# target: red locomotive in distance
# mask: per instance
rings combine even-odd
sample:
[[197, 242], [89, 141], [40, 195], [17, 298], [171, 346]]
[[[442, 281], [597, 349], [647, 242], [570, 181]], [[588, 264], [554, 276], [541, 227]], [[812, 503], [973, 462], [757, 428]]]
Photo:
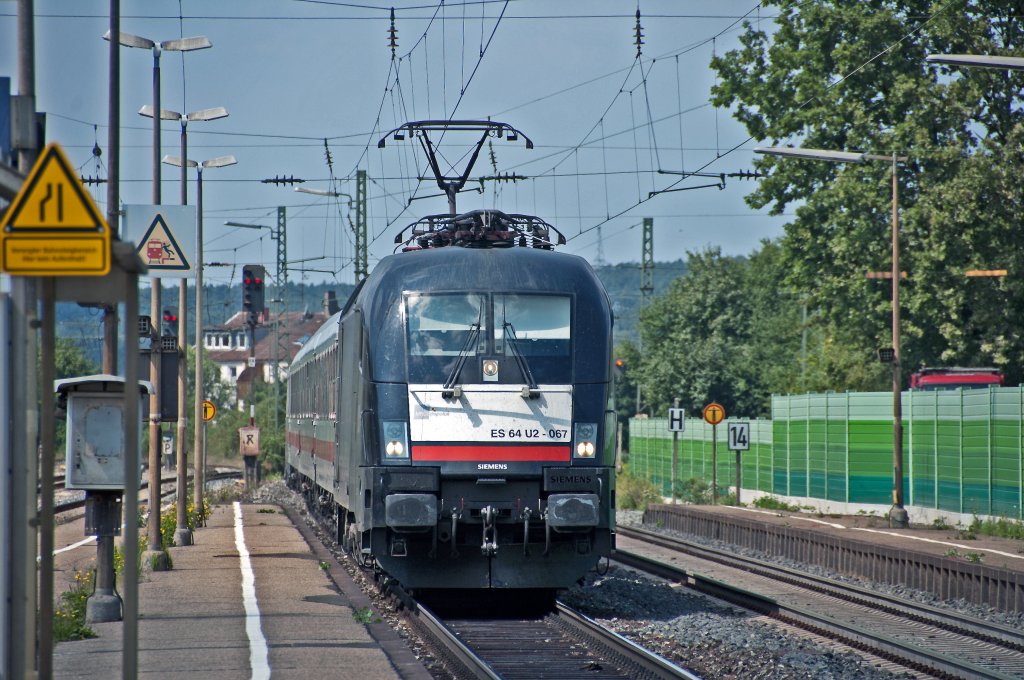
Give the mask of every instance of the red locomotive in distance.
[[911, 375], [910, 388], [924, 390], [940, 390], [962, 388], [977, 388], [991, 386], [1002, 386], [1004, 382], [1004, 374], [1000, 370], [993, 368], [971, 368], [949, 367], [947, 368], [923, 368]]

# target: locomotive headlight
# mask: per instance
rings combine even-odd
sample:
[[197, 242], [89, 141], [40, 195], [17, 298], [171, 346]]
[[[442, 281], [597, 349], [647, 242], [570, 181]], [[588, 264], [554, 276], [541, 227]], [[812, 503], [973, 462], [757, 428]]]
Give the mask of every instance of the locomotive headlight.
[[382, 424], [382, 441], [384, 444], [384, 450], [385, 458], [389, 460], [404, 459], [409, 458], [409, 451], [407, 439], [406, 423], [402, 421], [384, 421]]
[[482, 363], [482, 372], [484, 380], [490, 382], [498, 380], [498, 372], [499, 368], [497, 360], [491, 359], [485, 359]]
[[585, 458], [592, 458], [595, 452], [594, 443], [587, 441], [581, 442], [577, 445], [576, 453], [578, 457]]
[[597, 448], [595, 443], [598, 429], [596, 424], [592, 423], [576, 423], [574, 430], [574, 453], [576, 458], [587, 459], [593, 459], [596, 454]]

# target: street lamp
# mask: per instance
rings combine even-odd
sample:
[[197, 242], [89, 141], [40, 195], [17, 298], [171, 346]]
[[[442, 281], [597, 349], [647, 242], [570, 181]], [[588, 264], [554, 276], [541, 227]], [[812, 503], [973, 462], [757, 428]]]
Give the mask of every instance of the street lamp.
[[205, 522], [203, 501], [205, 481], [205, 450], [203, 438], [202, 419], [203, 385], [202, 379], [203, 359], [203, 325], [202, 302], [203, 280], [203, 203], [202, 178], [204, 169], [226, 167], [236, 164], [237, 160], [233, 155], [229, 155], [199, 162], [187, 159], [183, 161], [185, 157], [165, 156], [162, 162], [179, 167], [196, 167], [197, 173], [196, 268], [195, 360], [194, 449], [194, 464], [195, 510], [199, 518], [197, 525]]
[[987, 55], [972, 55], [968, 54], [954, 55], [932, 54], [926, 57], [926, 62], [946, 65], [1015, 70], [1024, 70], [1024, 57], [1018, 57]]
[[903, 482], [903, 462], [902, 389], [900, 358], [900, 307], [899, 298], [900, 282], [898, 210], [898, 184], [896, 170], [896, 162], [905, 162], [908, 158], [898, 156], [894, 153], [890, 156], [853, 152], [782, 147], [760, 147], [754, 149], [755, 153], [783, 157], [843, 163], [862, 163], [866, 161], [886, 161], [892, 163], [892, 272], [892, 344], [893, 438], [893, 487], [892, 492], [893, 504], [889, 514], [890, 526], [905, 529], [909, 524], [909, 517], [904, 505]]
[[[179, 362], [178, 379], [177, 466], [177, 490], [176, 527], [174, 537], [175, 545], [184, 546], [193, 544], [192, 531], [188, 528], [187, 515], [187, 459], [185, 443], [186, 424], [184, 416], [186, 405], [187, 363], [183, 360]], [[187, 125], [189, 121], [210, 121], [228, 117], [228, 112], [223, 106], [183, 114], [165, 109], [160, 109], [160, 118], [164, 120], [176, 120], [180, 122], [181, 131], [180, 138], [181, 158], [187, 158]], [[184, 358], [187, 328], [187, 278], [180, 278], [179, 286], [178, 351]], [[180, 188], [181, 205], [187, 205], [187, 167], [184, 163], [181, 167]], [[146, 105], [139, 110], [140, 115], [151, 118], [155, 115], [153, 106]]]
[[[161, 551], [160, 522], [160, 409], [159, 394], [160, 375], [159, 353], [151, 352], [150, 379], [155, 389], [150, 401], [149, 450], [150, 519], [148, 525], [148, 550]], [[152, 111], [161, 111], [160, 58], [163, 51], [173, 51], [184, 52], [210, 48], [212, 44], [208, 38], [201, 36], [168, 40], [159, 42], [129, 33], [118, 31], [117, 40], [119, 44], [127, 47], [151, 50], [153, 55], [153, 94]], [[161, 157], [160, 116], [153, 116], [152, 143], [153, 147], [152, 164], [153, 176], [152, 199], [155, 205], [161, 205], [161, 184], [160, 161]], [[161, 282], [159, 277], [151, 277], [151, 318], [158, 319], [161, 311]], [[112, 33], [108, 30], [102, 37], [109, 41], [113, 38]]]

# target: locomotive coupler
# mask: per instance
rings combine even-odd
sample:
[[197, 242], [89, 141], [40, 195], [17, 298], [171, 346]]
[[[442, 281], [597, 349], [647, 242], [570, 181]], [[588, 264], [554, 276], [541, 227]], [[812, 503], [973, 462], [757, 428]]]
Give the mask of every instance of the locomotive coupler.
[[531, 508], [526, 508], [523, 513], [524, 538], [523, 547], [523, 556], [529, 556], [528, 544], [529, 534], [529, 522], [531, 514]]
[[483, 538], [482, 545], [482, 554], [486, 557], [491, 557], [495, 555], [497, 551], [495, 519], [497, 512], [493, 506], [486, 506], [481, 511], [481, 517], [483, 521], [483, 529], [482, 534]]

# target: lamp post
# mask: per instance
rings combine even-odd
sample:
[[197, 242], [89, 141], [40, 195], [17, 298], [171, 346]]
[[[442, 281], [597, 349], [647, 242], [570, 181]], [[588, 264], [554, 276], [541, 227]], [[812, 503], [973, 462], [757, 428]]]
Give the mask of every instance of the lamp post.
[[892, 367], [893, 415], [893, 473], [892, 506], [889, 514], [890, 526], [905, 529], [909, 524], [909, 517], [904, 505], [903, 482], [903, 456], [902, 393], [900, 337], [900, 286], [898, 198], [897, 162], [905, 162], [908, 158], [898, 156], [894, 153], [889, 156], [856, 152], [780, 147], [755, 148], [755, 153], [783, 157], [843, 163], [862, 163], [866, 161], [891, 161], [892, 195], [892, 246], [892, 348], [893, 352]]
[[[155, 389], [150, 401], [149, 448], [148, 454], [149, 466], [149, 500], [150, 516], [147, 535], [149, 551], [160, 551], [162, 547], [160, 532], [160, 397], [160, 358], [158, 352], [151, 352], [150, 379]], [[160, 104], [160, 57], [163, 51], [193, 51], [212, 47], [212, 43], [204, 36], [168, 40], [159, 42], [129, 33], [119, 31], [117, 37], [118, 44], [128, 47], [151, 50], [153, 55], [153, 111], [162, 111]], [[161, 187], [160, 164], [161, 157], [160, 116], [153, 116], [153, 150], [152, 161], [153, 179], [152, 200], [155, 205], [161, 205]], [[159, 319], [161, 312], [161, 283], [159, 277], [151, 277], [151, 319]], [[106, 40], [111, 40], [113, 34], [108, 30], [102, 37]], [[164, 568], [161, 560], [153, 563], [158, 568]]]
[[[179, 546], [193, 545], [193, 538], [187, 522], [187, 448], [185, 444], [186, 422], [185, 416], [186, 408], [187, 363], [184, 359], [186, 355], [185, 350], [188, 311], [187, 292], [187, 278], [181, 278], [179, 282], [178, 353], [182, 359], [178, 365], [178, 396], [177, 411], [179, 415], [177, 425], [177, 493], [176, 526], [174, 537], [175, 544]], [[187, 158], [187, 125], [189, 121], [211, 121], [227, 117], [228, 113], [224, 107], [217, 107], [184, 114], [164, 109], [160, 109], [160, 118], [164, 120], [176, 120], [180, 122], [181, 131], [180, 138], [181, 158]], [[180, 199], [182, 205], [187, 205], [187, 166], [182, 164], [180, 179]], [[154, 107], [147, 105], [140, 108], [139, 115], [153, 118]], [[197, 421], [195, 428], [200, 427]]]
[[[202, 417], [203, 387], [202, 375], [203, 365], [203, 325], [202, 302], [203, 280], [203, 190], [202, 178], [204, 169], [226, 167], [238, 163], [234, 156], [230, 155], [197, 162], [186, 157], [165, 156], [162, 162], [182, 168], [193, 167], [197, 168], [196, 276], [195, 351], [195, 392], [194, 415], [194, 485], [195, 511], [197, 515], [197, 527], [205, 523], [204, 503], [205, 471], [204, 422]], [[179, 506], [184, 505], [179, 492]]]
[[1024, 70], [1024, 57], [1018, 57], [987, 55], [975, 55], [965, 54], [953, 55], [931, 54], [926, 57], [926, 62], [946, 65], [1013, 70]]

